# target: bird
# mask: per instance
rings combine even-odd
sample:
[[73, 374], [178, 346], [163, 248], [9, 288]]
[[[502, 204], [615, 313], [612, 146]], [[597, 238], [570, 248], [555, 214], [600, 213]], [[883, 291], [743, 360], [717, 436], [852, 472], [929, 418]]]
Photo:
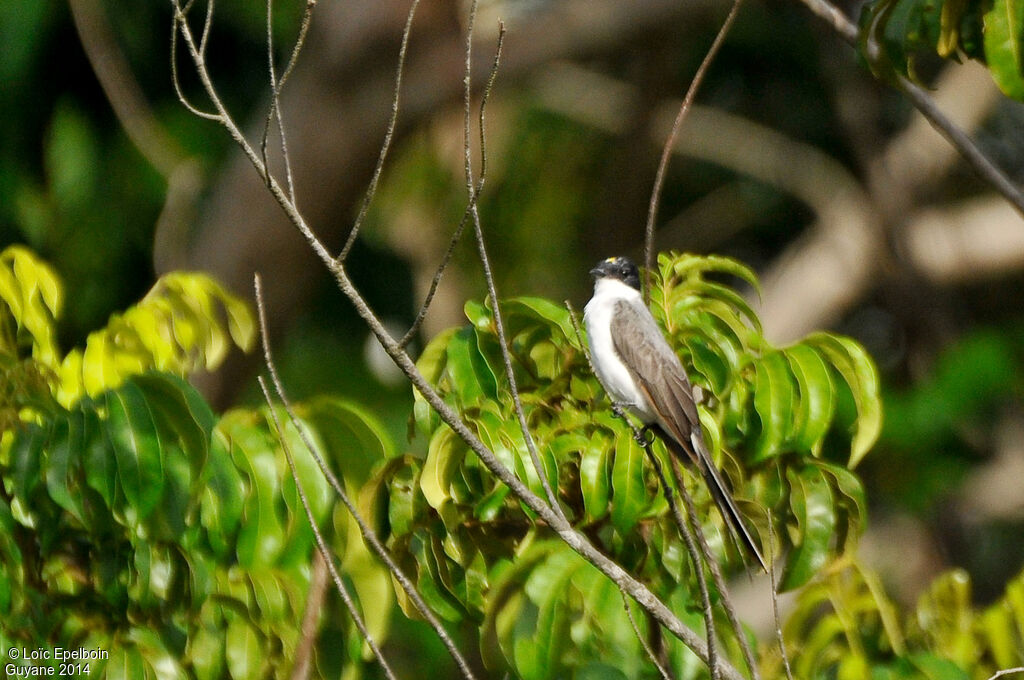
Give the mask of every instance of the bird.
[[594, 293], [583, 312], [593, 366], [599, 381], [614, 403], [627, 409], [664, 442], [669, 451], [683, 462], [690, 462], [702, 476], [722, 516], [733, 535], [757, 560], [767, 573], [768, 567], [745, 524], [726, 484], [708, 452], [698, 414], [693, 387], [679, 358], [669, 344], [642, 298], [638, 267], [628, 257], [610, 257], [598, 263], [589, 273], [595, 278]]

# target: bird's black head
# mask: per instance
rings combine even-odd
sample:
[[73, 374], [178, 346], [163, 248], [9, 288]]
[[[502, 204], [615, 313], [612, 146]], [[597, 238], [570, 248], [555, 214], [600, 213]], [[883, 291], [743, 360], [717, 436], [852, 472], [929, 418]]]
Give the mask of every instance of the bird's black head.
[[607, 258], [596, 265], [590, 272], [596, 279], [609, 278], [619, 280], [637, 290], [641, 289], [638, 267], [627, 257], [618, 256]]

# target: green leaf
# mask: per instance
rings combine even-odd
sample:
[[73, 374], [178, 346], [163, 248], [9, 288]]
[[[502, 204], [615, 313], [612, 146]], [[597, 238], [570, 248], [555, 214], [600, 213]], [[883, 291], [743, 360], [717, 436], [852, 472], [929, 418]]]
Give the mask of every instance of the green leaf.
[[612, 496], [611, 521], [621, 534], [626, 535], [632, 530], [646, 509], [648, 497], [645, 479], [645, 452], [628, 433], [622, 432], [616, 437], [611, 479], [612, 483]]
[[794, 387], [785, 357], [781, 352], [774, 351], [764, 355], [756, 364], [754, 405], [762, 424], [761, 433], [756, 444], [754, 461], [762, 461], [782, 453], [782, 447], [789, 437], [794, 414], [795, 394]]
[[248, 477], [248, 491], [244, 503], [243, 520], [237, 542], [236, 553], [240, 564], [248, 568], [272, 565], [284, 548], [285, 540], [284, 528], [277, 513], [280, 477], [274, 447], [268, 434], [258, 424], [260, 420], [245, 420], [259, 417], [243, 413], [225, 415], [218, 427], [229, 436], [231, 457], [236, 467]]
[[835, 509], [831, 488], [820, 469], [809, 464], [798, 471], [790, 469], [786, 473], [791, 486], [790, 503], [791, 510], [798, 523], [798, 540], [794, 540], [795, 546], [789, 555], [780, 583], [780, 590], [791, 590], [808, 582], [828, 562], [830, 541], [835, 528]]
[[445, 425], [436, 431], [430, 442], [427, 456], [419, 482], [421, 490], [430, 507], [440, 510], [445, 503], [451, 499], [451, 488], [452, 478], [466, 454], [466, 446], [454, 431]]
[[850, 338], [826, 333], [815, 333], [808, 336], [804, 342], [816, 348], [824, 354], [850, 387], [858, 413], [848, 466], [851, 470], [859, 463], [875, 443], [881, 430], [883, 420], [878, 375], [873, 362], [863, 347]]
[[62, 508], [70, 513], [80, 522], [85, 523], [81, 500], [82, 494], [79, 485], [81, 467], [80, 462], [85, 443], [85, 415], [80, 411], [76, 410], [55, 419], [53, 432], [47, 449], [45, 476], [46, 484], [50, 497]]
[[494, 374], [478, 350], [476, 336], [471, 328], [464, 328], [455, 333], [447, 345], [447, 362], [446, 367], [452, 376], [453, 388], [464, 409], [478, 404], [485, 396], [494, 399], [497, 389]]
[[257, 680], [264, 677], [264, 668], [266, 661], [266, 656], [263, 649], [262, 637], [255, 627], [239, 615], [231, 615], [225, 634], [225, 657], [228, 670], [233, 680]]
[[217, 420], [210, 407], [194, 388], [179, 377], [164, 373], [147, 373], [130, 379], [144, 391], [156, 421], [165, 438], [173, 437], [178, 440], [190, 463], [192, 478], [199, 479], [206, 463], [213, 429]]
[[991, 9], [984, 13], [984, 43], [985, 57], [994, 80], [1005, 95], [1020, 101], [1024, 101], [1024, 60], [1021, 55], [1024, 50], [1024, 0], [993, 0]]
[[612, 443], [609, 438], [596, 433], [587, 440], [581, 436], [581, 459], [579, 464], [580, 482], [586, 516], [589, 521], [594, 521], [600, 519], [608, 514], [610, 487], [608, 458], [612, 448]]
[[243, 497], [245, 493], [245, 485], [238, 471], [232, 463], [228, 450], [229, 445], [222, 432], [217, 432], [212, 440], [211, 447], [203, 477], [204, 484], [200, 504], [200, 520], [207, 533], [213, 552], [219, 556], [223, 556], [234, 549], [236, 533], [240, 525], [243, 513]]
[[836, 397], [832, 380], [825, 363], [818, 352], [805, 344], [798, 344], [783, 350], [788, 360], [799, 389], [799, 399], [792, 427], [792, 436], [800, 449], [817, 453], [833, 419], [836, 405]]
[[118, 478], [127, 501], [139, 519], [145, 519], [159, 504], [163, 489], [163, 450], [152, 412], [141, 389], [135, 383], [126, 383], [121, 389], [107, 393], [105, 401], [107, 411], [106, 432], [114, 450], [118, 469]]

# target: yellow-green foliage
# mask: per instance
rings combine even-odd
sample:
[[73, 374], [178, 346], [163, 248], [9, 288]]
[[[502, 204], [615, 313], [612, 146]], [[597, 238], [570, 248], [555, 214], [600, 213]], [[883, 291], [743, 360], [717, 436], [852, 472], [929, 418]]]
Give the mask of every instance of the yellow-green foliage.
[[22, 246], [12, 246], [0, 253], [0, 349], [9, 362], [31, 357], [56, 380], [56, 396], [61, 406], [70, 406], [84, 395], [95, 396], [121, 385], [127, 377], [153, 370], [186, 376], [201, 368], [212, 370], [221, 363], [232, 343], [246, 350], [252, 346], [255, 333], [253, 317], [247, 305], [207, 275], [199, 273], [173, 272], [163, 276], [140, 302], [123, 313], [112, 315], [106, 327], [90, 334], [84, 348], [75, 348], [62, 357], [56, 343], [56, 327], [64, 297], [62, 284], [51, 268]]

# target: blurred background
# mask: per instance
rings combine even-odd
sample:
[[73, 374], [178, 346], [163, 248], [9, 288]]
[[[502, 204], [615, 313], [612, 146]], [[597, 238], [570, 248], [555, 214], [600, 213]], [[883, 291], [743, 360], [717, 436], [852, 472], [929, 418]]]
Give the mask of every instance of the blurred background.
[[[886, 420], [882, 439], [858, 470], [869, 484], [870, 524], [861, 551], [897, 599], [913, 602], [930, 577], [951, 565], [970, 571], [979, 604], [994, 599], [1024, 560], [1024, 220], [973, 173], [900, 95], [874, 79], [852, 50], [797, 2], [748, 0], [704, 84], [671, 162], [658, 219], [657, 248], [736, 256], [757, 269], [764, 282], [759, 308], [769, 337], [782, 344], [817, 328], [833, 328], [865, 343], [882, 373]], [[174, 269], [205, 269], [241, 295], [251, 296], [252, 272], [262, 273], [284, 379], [295, 398], [329, 392], [351, 397], [378, 413], [403, 442], [412, 393], [374, 351], [367, 332], [221, 128], [188, 112], [177, 99], [171, 76], [169, 3], [8, 0], [0, 4], [0, 245], [26, 243], [58, 269], [69, 291], [60, 332], [66, 350], [144, 294], [159, 274]], [[591, 263], [614, 253], [642, 258], [643, 229], [659, 154], [677, 105], [729, 8], [722, 0], [492, 0], [479, 6], [474, 45], [474, 82], [482, 86], [493, 58], [499, 18], [508, 29], [498, 80], [487, 105], [487, 179], [480, 206], [501, 296], [538, 295], [582, 306], [589, 296]], [[351, 274], [377, 312], [401, 333], [409, 326], [465, 207], [461, 95], [466, 4], [436, 0], [419, 7], [410, 41], [395, 141], [377, 195], [350, 261]], [[305, 50], [281, 100], [299, 205], [316, 232], [339, 250], [359, 209], [384, 136], [408, 0], [362, 3], [320, 2]], [[924, 62], [915, 68], [941, 106], [1018, 185], [1024, 180], [1024, 106], [1001, 97], [983, 66]], [[262, 135], [268, 104], [265, 4], [224, 0], [217, 4], [208, 61], [226, 104], [254, 141]], [[463, 238], [413, 351], [445, 326], [462, 323], [462, 304], [486, 294], [473, 242]], [[257, 358], [237, 356], [222, 371], [202, 378], [202, 388], [218, 409], [256, 401]], [[278, 0], [273, 21], [276, 63], [285, 63], [306, 5]], [[193, 74], [179, 55], [180, 87], [196, 108], [211, 109]], [[860, 7], [842, 7], [855, 20]]]

